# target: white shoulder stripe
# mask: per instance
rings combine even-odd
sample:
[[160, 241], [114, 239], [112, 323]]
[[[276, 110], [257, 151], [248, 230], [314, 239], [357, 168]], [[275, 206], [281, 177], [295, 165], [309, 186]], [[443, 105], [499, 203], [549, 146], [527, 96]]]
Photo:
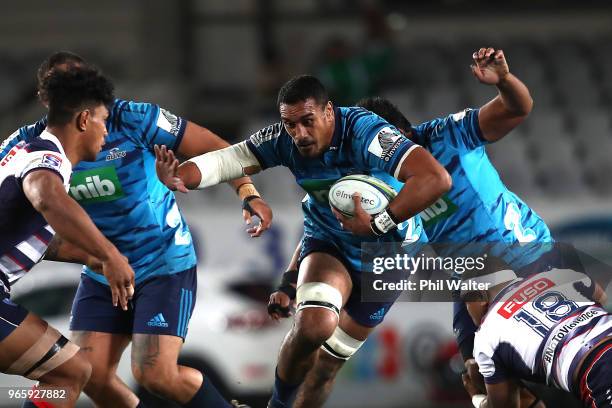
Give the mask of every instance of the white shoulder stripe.
[[400, 169], [402, 165], [405, 160], [414, 149], [422, 146], [415, 144], [409, 148], [404, 154], [398, 162], [396, 168], [394, 172], [394, 178], [398, 179]]

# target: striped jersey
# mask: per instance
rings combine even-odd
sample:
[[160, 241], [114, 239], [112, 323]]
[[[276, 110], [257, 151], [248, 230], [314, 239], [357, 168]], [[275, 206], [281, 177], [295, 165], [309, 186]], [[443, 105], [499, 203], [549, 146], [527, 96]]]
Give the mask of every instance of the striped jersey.
[[362, 108], [350, 107], [335, 107], [335, 127], [330, 147], [320, 158], [307, 158], [302, 156], [281, 122], [274, 124], [255, 133], [247, 141], [247, 145], [259, 161], [262, 169], [278, 166], [285, 166], [292, 172], [298, 184], [308, 193], [302, 204], [306, 235], [335, 244], [354, 264], [355, 270], [361, 270], [360, 261], [361, 242], [401, 242], [405, 240], [409, 243], [426, 241], [419, 217], [414, 217], [401, 225], [398, 229], [380, 237], [371, 237], [357, 236], [341, 228], [338, 221], [332, 213], [328, 199], [329, 188], [339, 179], [350, 174], [367, 174], [382, 180], [398, 191], [404, 185], [396, 179], [402, 163], [412, 150], [418, 146], [404, 136], [394, 127], [376, 115]]
[[420, 214], [423, 220], [423, 224], [431, 242], [462, 244], [481, 242], [493, 243], [490, 254], [499, 256], [516, 270], [533, 262], [550, 249], [550, 245], [542, 244], [553, 242], [548, 226], [528, 205], [505, 186], [496, 170], [489, 160], [484, 146], [487, 142], [482, 135], [478, 120], [479, 109], [468, 109], [454, 114], [423, 123], [413, 128], [413, 140], [429, 150], [432, 154], [446, 169], [453, 179], [452, 189], [431, 206]]
[[493, 384], [513, 378], [521, 378], [549, 384], [568, 391], [573, 389], [572, 377], [583, 357], [601, 340], [612, 336], [612, 316], [599, 305], [590, 300], [595, 285], [587, 275], [567, 269], [555, 269], [532, 276], [526, 280], [519, 279], [506, 286], [494, 299], [475, 336], [474, 355], [486, 383]]
[[[145, 103], [139, 103], [117, 99], [112, 106], [107, 123], [108, 134], [104, 145], [95, 162], [82, 162], [75, 166], [70, 185], [70, 194], [86, 211], [100, 230], [128, 259], [135, 272], [136, 283], [149, 277], [176, 273], [193, 267], [197, 262], [190, 232], [179, 210], [173, 193], [158, 180], [155, 169], [154, 144], [165, 145], [174, 150], [178, 148], [186, 126], [185, 120], [156, 105]], [[3, 152], [22, 140], [30, 140], [38, 135], [46, 125], [46, 118], [37, 123], [20, 128], [2, 146]], [[96, 280], [107, 284], [105, 277], [84, 267], [84, 273]]]
[[32, 205], [26, 196], [23, 189], [23, 181], [27, 175], [35, 171], [50, 171], [56, 173], [62, 180], [68, 191], [72, 165], [66, 156], [62, 146], [57, 138], [47, 131], [43, 131], [39, 137], [33, 138], [27, 143], [22, 141], [14, 145], [0, 160], [0, 267], [3, 289], [8, 292], [11, 285], [19, 279], [37, 263], [43, 258], [54, 232], [43, 217]]

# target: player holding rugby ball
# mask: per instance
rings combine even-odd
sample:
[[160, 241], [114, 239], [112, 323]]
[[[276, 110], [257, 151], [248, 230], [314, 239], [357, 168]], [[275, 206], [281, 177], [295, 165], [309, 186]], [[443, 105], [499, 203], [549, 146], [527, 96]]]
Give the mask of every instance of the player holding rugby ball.
[[[268, 168], [281, 165], [289, 168], [300, 185], [308, 194], [303, 203], [305, 237], [299, 261], [299, 277], [297, 291], [297, 311], [294, 325], [282, 344], [270, 407], [289, 407], [321, 347], [337, 358], [346, 359], [358, 350], [374, 327], [381, 322], [393, 303], [360, 302], [361, 244], [365, 242], [400, 242], [406, 239], [415, 246], [426, 241], [420, 220], [416, 215], [434, 202], [451, 187], [451, 180], [445, 169], [424, 149], [407, 139], [395, 128], [375, 114], [358, 107], [334, 107], [324, 87], [317, 78], [305, 75], [291, 79], [280, 89], [277, 103], [282, 121], [259, 131], [245, 141], [224, 149], [193, 158], [179, 166], [173, 154], [164, 147], [156, 149], [158, 176], [171, 189], [178, 190], [203, 188]], [[330, 187], [339, 179], [350, 174], [369, 174], [394, 187], [399, 193], [384, 210], [373, 217], [357, 205], [351, 219], [332, 212], [327, 199]], [[358, 204], [360, 197], [356, 195], [352, 199]]]

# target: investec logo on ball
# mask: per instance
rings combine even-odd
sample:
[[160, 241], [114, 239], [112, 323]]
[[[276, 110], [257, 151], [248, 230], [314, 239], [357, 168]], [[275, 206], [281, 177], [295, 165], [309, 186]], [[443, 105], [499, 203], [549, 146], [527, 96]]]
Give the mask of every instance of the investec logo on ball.
[[[380, 204], [380, 200], [375, 196], [369, 197], [365, 197], [370, 193], [367, 191], [362, 191], [361, 203], [365, 210], [366, 209], [377, 207]], [[337, 189], [333, 192], [337, 199], [341, 199], [352, 200], [353, 192], [349, 192], [341, 189]]]
[[111, 166], [104, 167], [83, 171], [73, 173], [71, 180], [70, 195], [76, 200], [84, 204], [99, 202], [106, 202], [115, 200], [124, 196], [124, 193], [118, 180], [115, 167]]

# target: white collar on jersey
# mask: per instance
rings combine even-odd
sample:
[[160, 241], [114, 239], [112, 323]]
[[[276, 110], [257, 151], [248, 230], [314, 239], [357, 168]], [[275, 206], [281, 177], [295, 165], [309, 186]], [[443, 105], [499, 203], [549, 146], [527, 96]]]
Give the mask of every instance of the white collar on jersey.
[[66, 156], [64, 149], [58, 138], [47, 130], [46, 128], [39, 136], [41, 138], [50, 141], [55, 144], [58, 148], [62, 156]]

